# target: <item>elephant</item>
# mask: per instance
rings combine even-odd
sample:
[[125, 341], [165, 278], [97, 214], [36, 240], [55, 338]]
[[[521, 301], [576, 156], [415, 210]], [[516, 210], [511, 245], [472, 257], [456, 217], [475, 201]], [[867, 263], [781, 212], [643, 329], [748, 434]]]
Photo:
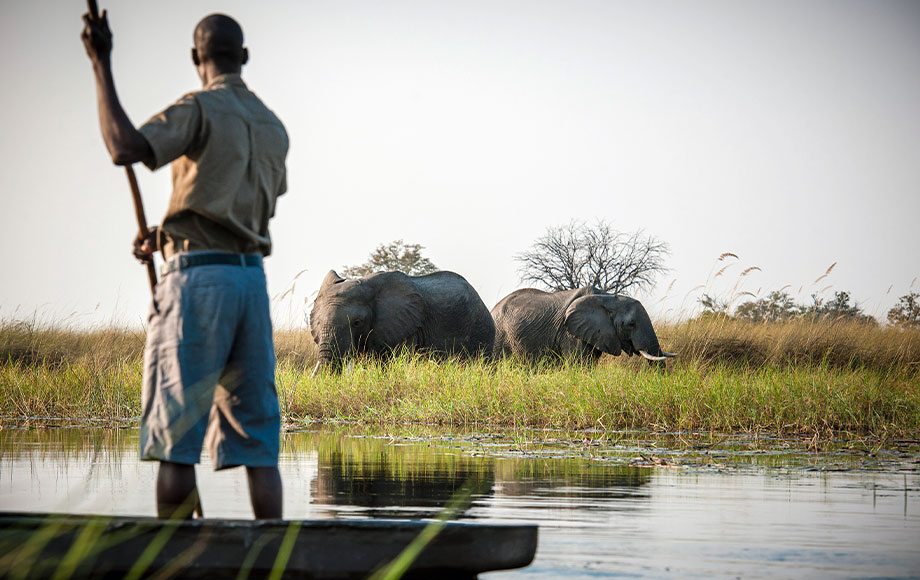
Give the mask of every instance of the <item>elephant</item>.
[[476, 291], [463, 277], [453, 272], [443, 271], [421, 276], [409, 276], [401, 272], [379, 272], [357, 279], [344, 279], [331, 269], [321, 284], [310, 315], [311, 334], [318, 348], [318, 361], [314, 371], [331, 366], [338, 369], [344, 359], [359, 353], [386, 355], [401, 346], [436, 354], [491, 357], [495, 332], [494, 322], [489, 311]]
[[654, 362], [678, 355], [662, 351], [648, 314], [639, 301], [622, 295], [609, 294], [588, 286], [576, 289], [550, 292], [532, 288], [520, 289], [503, 298], [491, 311], [496, 327], [493, 355], [496, 359], [509, 355], [531, 360], [547, 357], [573, 357], [597, 361], [603, 352], [618, 356], [622, 351], [629, 355], [638, 354]]

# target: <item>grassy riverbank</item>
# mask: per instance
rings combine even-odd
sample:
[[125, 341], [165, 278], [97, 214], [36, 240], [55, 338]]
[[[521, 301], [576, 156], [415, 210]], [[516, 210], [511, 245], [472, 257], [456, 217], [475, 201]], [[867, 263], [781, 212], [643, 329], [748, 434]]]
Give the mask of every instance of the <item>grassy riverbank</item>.
[[[714, 318], [658, 328], [665, 349], [682, 354], [665, 369], [653, 368], [637, 358], [605, 357], [597, 366], [566, 362], [528, 366], [515, 361], [485, 362], [436, 361], [406, 353], [391, 361], [362, 360], [340, 375], [310, 376], [316, 354], [307, 331], [278, 332], [276, 336], [278, 390], [286, 420], [342, 419], [372, 422], [417, 422], [490, 426], [799, 433], [826, 436], [846, 433], [878, 437], [915, 437], [920, 435], [920, 332], [833, 322], [796, 322], [759, 325]], [[138, 416], [144, 333], [124, 330], [73, 331], [19, 323], [5, 323], [0, 328], [0, 414], [8, 420], [25, 417], [93, 418], [109, 421]]]

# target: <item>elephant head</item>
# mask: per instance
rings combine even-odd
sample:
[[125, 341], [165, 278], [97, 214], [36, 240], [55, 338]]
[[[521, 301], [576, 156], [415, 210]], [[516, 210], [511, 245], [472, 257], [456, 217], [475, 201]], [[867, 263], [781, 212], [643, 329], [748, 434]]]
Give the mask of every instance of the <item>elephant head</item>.
[[403, 344], [411, 344], [414, 336], [421, 326], [424, 314], [424, 302], [409, 277], [399, 272], [384, 272], [353, 280], [342, 279], [335, 271], [330, 270], [320, 288], [310, 315], [311, 334], [318, 347], [318, 360], [316, 369], [329, 365], [339, 367], [343, 359], [357, 352], [382, 352]]
[[651, 361], [659, 361], [677, 355], [662, 351], [649, 316], [640, 302], [625, 296], [605, 294], [593, 294], [578, 298], [569, 305], [564, 314], [565, 329], [572, 335], [599, 350], [614, 355], [619, 355], [622, 351], [629, 355], [639, 354]]

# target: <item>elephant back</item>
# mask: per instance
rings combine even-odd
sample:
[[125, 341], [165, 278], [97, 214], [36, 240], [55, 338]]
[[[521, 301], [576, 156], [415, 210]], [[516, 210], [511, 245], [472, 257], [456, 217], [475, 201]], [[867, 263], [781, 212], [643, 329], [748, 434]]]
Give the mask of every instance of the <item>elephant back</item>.
[[426, 323], [417, 343], [424, 347], [449, 353], [464, 354], [478, 356], [491, 354], [495, 335], [495, 325], [487, 308], [478, 293], [463, 276], [448, 270], [411, 278], [425, 305], [426, 313]]

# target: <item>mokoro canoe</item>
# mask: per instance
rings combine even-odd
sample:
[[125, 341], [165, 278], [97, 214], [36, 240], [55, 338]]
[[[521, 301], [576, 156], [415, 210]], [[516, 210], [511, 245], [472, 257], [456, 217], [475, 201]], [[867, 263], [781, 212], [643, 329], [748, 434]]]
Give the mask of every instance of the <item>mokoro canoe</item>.
[[[241, 520], [207, 519], [184, 521], [161, 520], [150, 517], [98, 516], [22, 512], [0, 512], [0, 577], [41, 578], [123, 578], [140, 571], [139, 577], [186, 578], [266, 578], [277, 563], [284, 563], [282, 578], [333, 579], [366, 578], [371, 572], [395, 559], [430, 522], [398, 520]], [[525, 567], [531, 563], [536, 552], [537, 527], [532, 525], [505, 525], [447, 522], [410, 567], [404, 578], [474, 578], [481, 572]]]

